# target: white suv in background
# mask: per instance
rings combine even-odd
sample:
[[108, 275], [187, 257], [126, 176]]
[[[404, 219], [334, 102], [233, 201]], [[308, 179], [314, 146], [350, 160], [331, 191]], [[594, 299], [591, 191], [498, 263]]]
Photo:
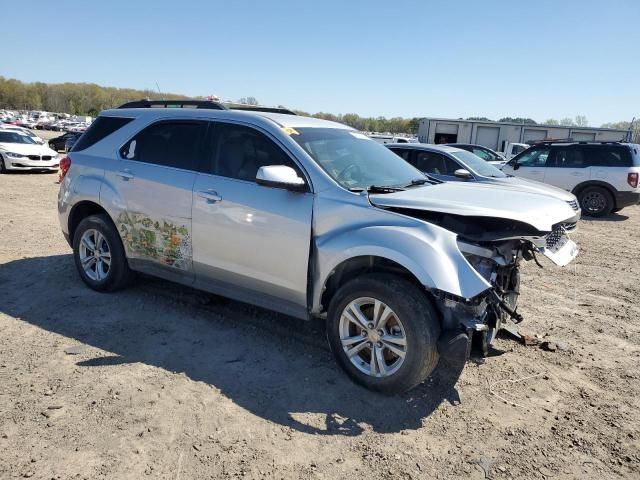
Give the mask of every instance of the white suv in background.
[[578, 198], [583, 214], [598, 217], [621, 210], [622, 208], [640, 203], [640, 145], [627, 143], [612, 142], [541, 142], [526, 150], [509, 161], [502, 169], [505, 173], [546, 183], [572, 192]]

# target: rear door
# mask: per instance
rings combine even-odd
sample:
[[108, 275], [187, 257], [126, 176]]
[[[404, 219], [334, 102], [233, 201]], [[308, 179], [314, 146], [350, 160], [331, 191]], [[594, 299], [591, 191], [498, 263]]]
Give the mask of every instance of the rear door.
[[586, 159], [590, 166], [590, 179], [602, 181], [609, 183], [618, 191], [632, 190], [632, 186], [628, 184], [628, 174], [633, 164], [632, 152], [627, 146], [619, 145], [586, 145], [584, 148]]
[[585, 154], [584, 148], [578, 145], [569, 145], [565, 146], [553, 146], [546, 164], [544, 182], [571, 192], [576, 185], [589, 179], [591, 174], [591, 170], [589, 166], [587, 157]]
[[533, 148], [528, 150], [519, 156], [508, 162], [502, 169], [505, 173], [542, 182], [545, 181], [546, 163], [550, 153], [550, 147], [542, 147], [538, 148]]
[[211, 152], [211, 162], [207, 173], [198, 174], [194, 187], [193, 210], [193, 257], [197, 280], [207, 289], [240, 300], [301, 317], [307, 315], [307, 278], [311, 240], [313, 197], [311, 192], [294, 192], [283, 189], [259, 185], [254, 181], [259, 167], [270, 165], [285, 165], [296, 169], [300, 177], [305, 178], [299, 166], [275, 139], [266, 133], [251, 126], [231, 123], [211, 122], [206, 142]]
[[152, 273], [176, 276], [179, 281], [191, 281], [194, 277], [192, 258], [192, 227], [191, 216], [193, 187], [199, 165], [202, 161], [201, 143], [207, 123], [199, 121], [170, 120], [155, 123], [144, 129], [126, 143], [119, 151], [120, 158], [117, 168], [106, 173], [108, 180], [118, 191], [126, 206], [115, 220], [129, 258], [135, 268]]

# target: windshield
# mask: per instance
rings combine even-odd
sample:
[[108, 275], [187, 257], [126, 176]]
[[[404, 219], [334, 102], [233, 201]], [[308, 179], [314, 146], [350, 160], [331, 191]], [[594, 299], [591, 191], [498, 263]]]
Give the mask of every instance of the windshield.
[[7, 143], [30, 144], [35, 144], [36, 142], [31, 138], [21, 133], [6, 131], [2, 131], [0, 134], [0, 143]]
[[365, 189], [371, 186], [398, 187], [405, 187], [417, 180], [425, 180], [425, 175], [385, 147], [361, 133], [351, 130], [335, 128], [295, 128], [297, 134], [292, 134], [291, 138], [295, 140], [330, 176], [347, 189]]
[[456, 152], [450, 152], [454, 157], [464, 163], [464, 164], [471, 172], [481, 176], [496, 178], [505, 178], [506, 176], [501, 170], [472, 153], [465, 150], [461, 150]]

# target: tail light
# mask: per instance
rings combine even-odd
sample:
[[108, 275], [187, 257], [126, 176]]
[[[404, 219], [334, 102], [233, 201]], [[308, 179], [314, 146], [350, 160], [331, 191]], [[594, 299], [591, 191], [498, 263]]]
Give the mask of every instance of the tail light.
[[639, 173], [635, 172], [631, 172], [633, 173], [628, 173], [627, 183], [633, 188], [637, 188], [638, 187], [639, 177]]
[[60, 160], [59, 165], [59, 172], [58, 183], [61, 183], [66, 175], [71, 165], [71, 160], [69, 156], [66, 156]]

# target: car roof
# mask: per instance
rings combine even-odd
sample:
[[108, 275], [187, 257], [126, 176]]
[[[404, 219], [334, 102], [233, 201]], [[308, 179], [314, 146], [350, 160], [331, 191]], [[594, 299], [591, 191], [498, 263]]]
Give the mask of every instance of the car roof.
[[454, 153], [463, 151], [462, 149], [447, 145], [441, 145], [418, 143], [389, 143], [384, 145], [389, 148], [394, 147], [403, 148], [407, 148], [419, 150], [424, 150], [440, 152], [447, 153]]
[[183, 108], [122, 108], [102, 111], [100, 116], [114, 116], [125, 117], [129, 116], [140, 117], [151, 117], [157, 119], [172, 118], [225, 119], [235, 119], [239, 120], [256, 119], [267, 119], [281, 127], [300, 128], [333, 128], [353, 130], [351, 127], [340, 123], [306, 116], [267, 112], [255, 111], [248, 111], [228, 109], [224, 110]]

